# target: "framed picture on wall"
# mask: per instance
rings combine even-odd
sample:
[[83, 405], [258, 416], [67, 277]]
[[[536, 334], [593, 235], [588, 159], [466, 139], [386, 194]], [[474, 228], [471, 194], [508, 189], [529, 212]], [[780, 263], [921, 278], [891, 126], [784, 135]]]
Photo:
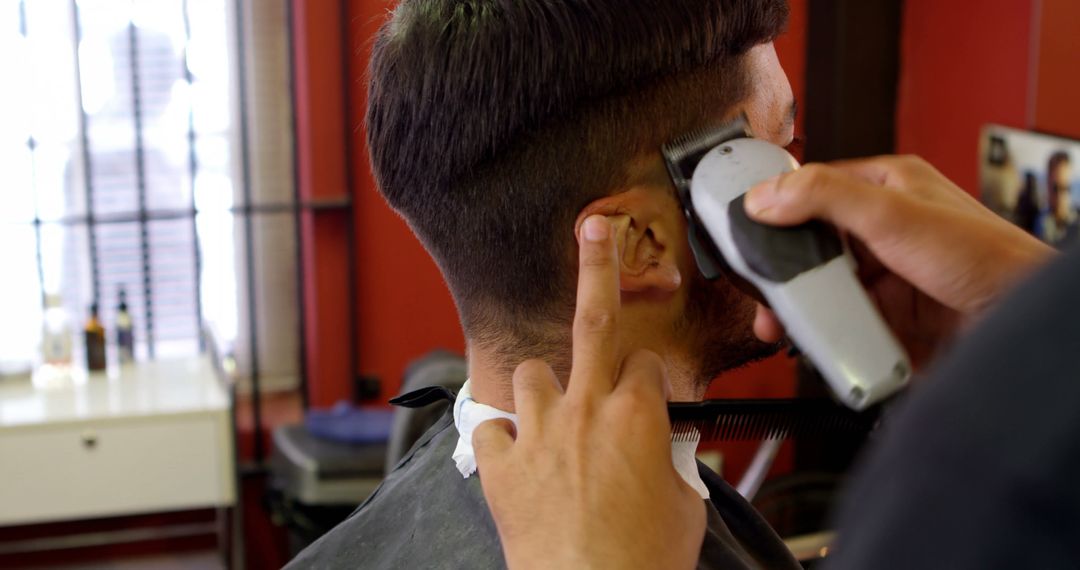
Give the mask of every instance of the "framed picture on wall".
[[986, 206], [1048, 243], [1060, 247], [1075, 242], [1080, 236], [1080, 180], [1077, 176], [1080, 168], [1080, 141], [1061, 138], [994, 125], [988, 125], [983, 128], [980, 138], [980, 175], [981, 199]]

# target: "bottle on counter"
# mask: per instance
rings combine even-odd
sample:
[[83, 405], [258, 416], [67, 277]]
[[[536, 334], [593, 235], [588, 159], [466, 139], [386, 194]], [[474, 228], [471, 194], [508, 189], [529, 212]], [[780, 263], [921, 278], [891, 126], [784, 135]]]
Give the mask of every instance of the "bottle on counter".
[[99, 305], [95, 302], [90, 307], [90, 314], [84, 328], [84, 334], [86, 349], [86, 362], [88, 371], [104, 371], [106, 368], [106, 339], [105, 330], [99, 318]]
[[134, 347], [133, 324], [128, 308], [125, 289], [121, 287], [118, 294], [118, 301], [115, 324], [116, 328], [116, 341], [118, 361], [122, 365], [134, 362]]
[[55, 294], [48, 294], [45, 298], [45, 306], [41, 344], [41, 364], [46, 365], [67, 368], [72, 364], [73, 342], [74, 335], [67, 312], [63, 306], [62, 296]]

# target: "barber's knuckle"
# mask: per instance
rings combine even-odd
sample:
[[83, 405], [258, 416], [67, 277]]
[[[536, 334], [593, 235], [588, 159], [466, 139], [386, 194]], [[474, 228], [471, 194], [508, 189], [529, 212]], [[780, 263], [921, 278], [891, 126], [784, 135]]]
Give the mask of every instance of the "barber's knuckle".
[[809, 179], [818, 175], [826, 167], [820, 163], [808, 163], [800, 168], [799, 173], [803, 176]]
[[576, 318], [577, 326], [586, 332], [595, 333], [611, 333], [615, 331], [617, 324], [617, 319], [615, 311], [604, 308], [587, 308], [578, 312]]
[[515, 393], [520, 397], [526, 397], [543, 398], [558, 392], [558, 380], [549, 364], [542, 360], [532, 359], [523, 362], [515, 369], [512, 380]]
[[816, 192], [829, 187], [829, 183], [832, 177], [832, 172], [828, 166], [821, 164], [810, 164], [800, 170], [801, 180], [799, 186], [807, 191]]
[[541, 378], [550, 373], [550, 368], [545, 361], [538, 359], [530, 359], [522, 362], [516, 367], [513, 377], [514, 382], [528, 382], [535, 378]]
[[782, 201], [789, 197], [793, 192], [797, 192], [798, 187], [803, 183], [804, 175], [800, 170], [780, 176], [776, 183], [775, 187], [773, 191], [775, 194], [774, 199]]
[[645, 349], [641, 349], [635, 352], [645, 365], [654, 370], [659, 371], [664, 369], [665, 365], [664, 361], [659, 354], [651, 350]]
[[492, 435], [492, 430], [498, 428], [490, 422], [485, 421], [476, 426], [472, 435], [472, 444], [478, 450], [485, 447], [490, 443], [490, 439]]
[[655, 375], [663, 373], [665, 366], [664, 362], [658, 354], [650, 350], [644, 349], [636, 349], [627, 356], [628, 369], [638, 374], [646, 374]]
[[881, 191], [875, 193], [874, 200], [868, 200], [863, 210], [861, 219], [857, 220], [862, 226], [863, 233], [881, 232], [886, 233], [891, 229], [893, 222], [902, 216], [901, 201], [905, 199], [904, 195], [896, 192]]
[[915, 167], [918, 166], [922, 166], [926, 164], [926, 162], [923, 158], [918, 155], [910, 153], [901, 155], [900, 157], [904, 164]]
[[638, 397], [644, 397], [648, 399], [655, 399], [656, 395], [664, 391], [663, 387], [667, 379], [667, 370], [665, 362], [657, 353], [648, 350], [640, 349], [630, 354], [624, 362], [620, 384], [625, 383], [628, 392]]
[[643, 408], [643, 395], [636, 391], [621, 391], [610, 398], [605, 407], [605, 414], [618, 420], [629, 417], [631, 418], [638, 417]]
[[494, 425], [490, 422], [484, 422], [477, 426], [474, 430], [472, 437], [472, 445], [476, 455], [479, 460], [485, 459], [491, 456], [490, 452], [492, 451], [494, 438], [497, 437], [497, 430], [502, 429], [498, 426]]
[[580, 263], [583, 268], [590, 269], [604, 267], [612, 263], [613, 256], [608, 247], [601, 243], [587, 245], [583, 250], [580, 257]]
[[570, 433], [579, 436], [584, 436], [591, 428], [593, 417], [595, 414], [595, 408], [593, 400], [577, 398], [563, 402], [562, 425]]
[[[612, 396], [609, 406], [610, 411], [615, 415], [622, 417], [641, 418], [656, 411], [661, 406], [662, 398], [658, 398], [659, 390], [644, 383], [637, 383], [629, 389], [620, 391]], [[659, 384], [659, 379], [653, 379]]]
[[928, 162], [920, 156], [912, 154], [899, 155], [896, 160], [897, 169], [902, 175], [910, 176], [921, 172], [925, 172], [929, 166]]

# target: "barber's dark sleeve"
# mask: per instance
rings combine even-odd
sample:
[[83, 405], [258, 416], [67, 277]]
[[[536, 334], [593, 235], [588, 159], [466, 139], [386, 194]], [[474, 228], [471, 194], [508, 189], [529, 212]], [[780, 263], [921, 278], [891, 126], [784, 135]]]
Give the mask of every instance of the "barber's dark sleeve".
[[897, 409], [886, 430], [861, 464], [841, 506], [838, 519], [839, 539], [827, 567], [833, 569], [905, 569], [1080, 568], [1080, 251], [1071, 251], [1016, 291], [970, 335], [966, 336]]

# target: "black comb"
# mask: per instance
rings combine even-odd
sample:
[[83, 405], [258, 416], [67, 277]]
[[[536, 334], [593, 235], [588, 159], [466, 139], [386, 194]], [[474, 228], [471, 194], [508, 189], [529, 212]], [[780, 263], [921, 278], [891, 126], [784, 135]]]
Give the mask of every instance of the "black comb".
[[739, 441], [796, 438], [807, 436], [860, 436], [874, 430], [880, 415], [878, 411], [856, 412], [828, 399], [761, 399], [709, 400], [701, 402], [677, 402], [668, 404], [673, 441], [694, 440], [699, 432], [702, 441]]

